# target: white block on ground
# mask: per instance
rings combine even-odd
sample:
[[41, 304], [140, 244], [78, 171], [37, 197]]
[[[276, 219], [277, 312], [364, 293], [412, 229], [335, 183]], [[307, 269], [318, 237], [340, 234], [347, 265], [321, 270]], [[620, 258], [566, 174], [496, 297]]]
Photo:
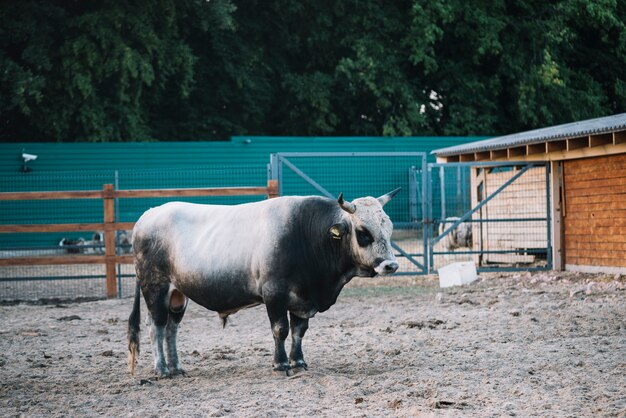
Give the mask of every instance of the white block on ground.
[[445, 266], [438, 269], [439, 283], [441, 288], [456, 286], [459, 286], [471, 283], [477, 279], [477, 273], [475, 265], [473, 262], [457, 262]]

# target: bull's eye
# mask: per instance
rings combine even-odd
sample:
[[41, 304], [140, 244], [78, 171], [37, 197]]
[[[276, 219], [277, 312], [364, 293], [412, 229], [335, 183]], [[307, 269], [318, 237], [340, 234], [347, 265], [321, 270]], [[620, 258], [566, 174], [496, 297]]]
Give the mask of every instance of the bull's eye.
[[365, 247], [371, 244], [374, 240], [371, 234], [367, 229], [363, 228], [364, 229], [357, 229], [356, 232], [356, 236], [358, 244], [362, 247]]

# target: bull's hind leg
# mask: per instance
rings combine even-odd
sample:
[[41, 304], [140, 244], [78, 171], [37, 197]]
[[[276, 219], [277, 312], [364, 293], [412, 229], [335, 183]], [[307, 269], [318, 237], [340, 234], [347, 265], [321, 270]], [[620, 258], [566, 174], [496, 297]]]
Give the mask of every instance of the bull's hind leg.
[[306, 370], [309, 368], [303, 358], [302, 345], [302, 339], [308, 328], [309, 319], [301, 318], [290, 312], [290, 323], [292, 342], [289, 358], [291, 368], [296, 372], [302, 370]]
[[166, 329], [165, 342], [166, 340], [166, 352], [167, 364], [170, 374], [184, 374], [184, 371], [181, 367], [178, 358], [176, 340], [179, 323], [181, 322], [185, 312], [187, 304], [187, 299], [184, 294], [176, 289], [172, 289], [169, 296], [169, 314]]
[[171, 375], [166, 364], [163, 347], [166, 334], [166, 328], [168, 321], [168, 316], [167, 298], [169, 286], [166, 282], [158, 286], [149, 286], [142, 289], [151, 320], [150, 333], [154, 363], [154, 369], [156, 374], [163, 377]]
[[[169, 309], [170, 304], [171, 276], [170, 258], [166, 249], [159, 240], [149, 235], [144, 236], [140, 233], [134, 235], [133, 246], [135, 250], [135, 267], [139, 284], [146, 303], [151, 321], [150, 329], [155, 373], [159, 376], [169, 376], [170, 372], [167, 366], [163, 347], [167, 332], [166, 328], [168, 323], [170, 314]], [[183, 314], [178, 314], [178, 322], [174, 321], [177, 325]], [[172, 334], [175, 342], [175, 330]]]

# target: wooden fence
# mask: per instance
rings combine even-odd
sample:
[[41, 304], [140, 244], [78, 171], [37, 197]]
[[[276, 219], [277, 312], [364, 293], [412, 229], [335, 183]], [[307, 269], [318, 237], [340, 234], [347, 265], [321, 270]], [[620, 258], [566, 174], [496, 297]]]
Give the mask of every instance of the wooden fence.
[[104, 184], [102, 190], [78, 191], [20, 192], [6, 192], [0, 193], [0, 201], [31, 200], [86, 199], [103, 199], [103, 223], [45, 224], [10, 224], [0, 225], [0, 233], [68, 232], [73, 231], [104, 231], [104, 255], [73, 255], [26, 257], [0, 258], [0, 267], [11, 266], [36, 265], [105, 264], [106, 274], [106, 293], [108, 298], [117, 297], [117, 287], [116, 264], [133, 264], [133, 255], [117, 255], [116, 250], [116, 231], [133, 229], [134, 222], [115, 222], [115, 198], [180, 197], [237, 196], [264, 195], [270, 198], [278, 196], [278, 185], [276, 180], [269, 180], [267, 186], [261, 187], [194, 188], [176, 189], [113, 190], [113, 184]]

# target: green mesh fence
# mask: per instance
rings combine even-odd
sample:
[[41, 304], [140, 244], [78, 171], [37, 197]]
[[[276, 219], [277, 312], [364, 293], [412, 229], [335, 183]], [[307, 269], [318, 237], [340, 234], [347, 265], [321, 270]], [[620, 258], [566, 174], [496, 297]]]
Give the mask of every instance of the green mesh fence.
[[[416, 186], [410, 184], [410, 178], [414, 171], [422, 167], [422, 155], [364, 156], [335, 156], [331, 154], [327, 156], [285, 156], [287, 163], [282, 165], [281, 195], [305, 194], [320, 195], [320, 191], [298, 172], [303, 173], [336, 198], [342, 191], [346, 199], [350, 200], [365, 196], [379, 196], [402, 186], [401, 192], [391, 201], [386, 205], [385, 210], [394, 223], [405, 223], [417, 218], [421, 220], [421, 206], [411, 205], [409, 201], [410, 195], [410, 188]], [[290, 165], [294, 166], [299, 170], [293, 170]]]
[[[264, 187], [267, 183], [267, 167], [252, 167], [234, 166], [232, 167], [220, 167], [197, 169], [173, 170], [119, 170], [118, 175], [118, 180], [116, 184], [118, 190], [126, 190], [150, 188], [162, 189], [177, 188], [251, 187]], [[214, 196], [208, 197], [145, 198], [119, 199], [117, 206], [119, 221], [124, 222], [136, 221], [145, 210], [173, 200], [195, 203], [231, 205], [252, 202], [264, 199], [264, 196]]]

